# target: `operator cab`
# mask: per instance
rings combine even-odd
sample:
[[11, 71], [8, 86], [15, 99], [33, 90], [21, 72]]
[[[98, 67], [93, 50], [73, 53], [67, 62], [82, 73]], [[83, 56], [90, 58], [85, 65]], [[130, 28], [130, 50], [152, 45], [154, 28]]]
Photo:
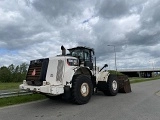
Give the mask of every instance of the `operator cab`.
[[93, 61], [94, 49], [86, 47], [79, 46], [74, 48], [68, 49], [70, 53], [71, 56], [76, 57], [79, 59], [79, 65], [83, 65], [90, 68], [92, 71], [93, 67]]

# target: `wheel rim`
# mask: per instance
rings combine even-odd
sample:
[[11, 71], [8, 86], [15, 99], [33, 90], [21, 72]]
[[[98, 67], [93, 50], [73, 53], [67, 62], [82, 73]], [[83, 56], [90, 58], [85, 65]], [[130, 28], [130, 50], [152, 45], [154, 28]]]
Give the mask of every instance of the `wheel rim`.
[[115, 92], [117, 89], [117, 81], [114, 80], [112, 83], [112, 87]]
[[86, 97], [89, 93], [89, 85], [87, 83], [83, 83], [81, 86], [81, 92], [82, 96]]

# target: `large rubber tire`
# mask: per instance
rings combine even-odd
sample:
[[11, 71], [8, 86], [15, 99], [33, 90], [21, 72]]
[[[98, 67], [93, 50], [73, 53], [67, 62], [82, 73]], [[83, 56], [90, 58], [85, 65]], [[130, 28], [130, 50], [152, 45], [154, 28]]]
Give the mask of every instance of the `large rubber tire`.
[[109, 75], [107, 83], [107, 87], [105, 91], [104, 89], [103, 92], [104, 94], [109, 96], [113, 96], [117, 95], [119, 89], [119, 85], [117, 79], [118, 78], [114, 75]]
[[90, 77], [85, 75], [81, 75], [77, 76], [73, 81], [72, 86], [72, 99], [74, 103], [79, 104], [79, 105], [88, 103], [88, 102], [90, 99], [92, 95], [93, 89], [93, 85]]

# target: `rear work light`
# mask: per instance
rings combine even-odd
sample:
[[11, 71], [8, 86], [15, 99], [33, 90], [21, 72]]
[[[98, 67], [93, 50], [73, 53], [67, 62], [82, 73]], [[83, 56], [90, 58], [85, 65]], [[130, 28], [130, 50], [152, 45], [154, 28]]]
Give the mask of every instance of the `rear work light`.
[[67, 64], [70, 66], [78, 66], [79, 64], [79, 63], [78, 59], [67, 59]]

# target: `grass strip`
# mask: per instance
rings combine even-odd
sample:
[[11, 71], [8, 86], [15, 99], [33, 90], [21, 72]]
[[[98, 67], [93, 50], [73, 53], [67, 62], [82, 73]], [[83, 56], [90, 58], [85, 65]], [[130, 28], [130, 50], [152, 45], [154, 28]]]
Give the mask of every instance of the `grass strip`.
[[46, 97], [44, 95], [38, 94], [32, 94], [28, 95], [17, 96], [5, 98], [0, 98], [0, 107], [9, 106], [10, 105], [14, 105], [22, 103], [25, 103], [33, 101], [45, 99]]
[[148, 78], [141, 78], [137, 77], [133, 78], [129, 78], [131, 84], [132, 83], [136, 83], [149, 81], [156, 80], [160, 80], [160, 76], [156, 76], [158, 77]]
[[0, 90], [4, 90], [15, 89], [19, 89], [19, 85], [23, 83], [21, 82], [17, 82], [13, 83], [15, 82], [8, 83], [4, 83], [0, 82]]

